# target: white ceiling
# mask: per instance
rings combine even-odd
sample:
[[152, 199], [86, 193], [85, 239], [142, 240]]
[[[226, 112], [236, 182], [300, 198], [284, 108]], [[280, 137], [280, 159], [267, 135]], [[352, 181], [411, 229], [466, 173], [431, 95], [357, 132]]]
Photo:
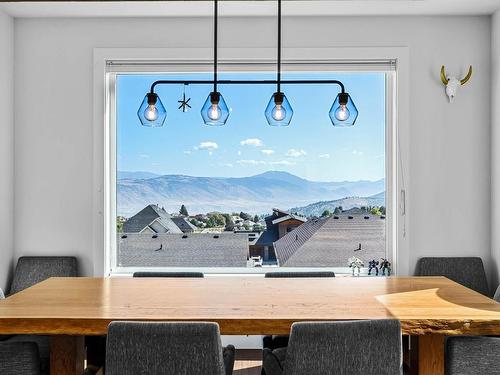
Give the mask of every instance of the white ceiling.
[[[500, 0], [292, 0], [285, 0], [283, 4], [283, 14], [295, 16], [306, 15], [400, 15], [484, 15], [491, 14], [500, 9]], [[24, 2], [0, 3], [0, 9], [14, 17], [146, 17], [185, 16], [208, 16], [212, 14], [213, 4], [208, 1], [163, 1], [95, 2], [90, 1], [76, 2], [62, 2]], [[255, 16], [276, 15], [276, 1], [236, 1], [222, 0], [219, 8], [221, 16]]]

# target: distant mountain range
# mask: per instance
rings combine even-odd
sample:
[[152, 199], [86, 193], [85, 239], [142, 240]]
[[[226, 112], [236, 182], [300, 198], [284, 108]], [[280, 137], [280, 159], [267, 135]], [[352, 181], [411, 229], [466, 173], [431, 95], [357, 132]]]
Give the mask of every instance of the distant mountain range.
[[149, 172], [139, 172], [119, 171], [118, 170], [117, 175], [118, 180], [129, 179], [147, 179], [154, 178], [162, 176], [161, 175]]
[[[325, 201], [333, 201], [348, 197], [370, 197], [385, 190], [385, 180], [371, 181], [313, 182], [285, 172], [269, 171], [258, 175], [239, 178], [197, 177], [181, 175], [168, 175], [160, 176], [146, 172], [118, 172], [117, 193], [118, 215], [128, 217], [134, 214], [149, 204], [157, 204], [164, 207], [169, 212], [177, 212], [181, 204], [185, 204], [190, 214], [203, 213], [212, 211], [231, 212], [237, 212], [244, 211], [253, 214], [261, 214], [270, 212], [273, 207], [284, 208], [295, 206], [305, 208], [316, 202]], [[349, 208], [347, 203], [344, 208]]]
[[375, 195], [367, 197], [349, 197], [328, 201], [322, 201], [310, 204], [306, 206], [290, 208], [290, 212], [296, 212], [305, 216], [321, 216], [324, 211], [327, 210], [334, 213], [335, 208], [340, 206], [344, 211], [354, 207], [385, 206], [385, 192], [383, 191]]

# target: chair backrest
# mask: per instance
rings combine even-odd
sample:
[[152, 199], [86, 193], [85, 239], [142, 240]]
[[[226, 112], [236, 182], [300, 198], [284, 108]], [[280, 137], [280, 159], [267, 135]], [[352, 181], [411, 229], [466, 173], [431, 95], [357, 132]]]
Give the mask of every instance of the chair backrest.
[[115, 375], [171, 374], [182, 375], [224, 375], [224, 367], [219, 327], [216, 323], [210, 323], [192, 322], [188, 323], [166, 322], [112, 322], [109, 326], [107, 339], [106, 356], [106, 375]]
[[445, 375], [452, 375], [477, 374], [500, 374], [500, 363], [499, 359], [500, 347], [500, 338], [496, 337], [487, 337], [483, 336], [478, 337], [466, 336], [452, 336], [446, 338], [445, 345]]
[[481, 258], [477, 257], [425, 257], [420, 259], [417, 265], [417, 276], [444, 276], [462, 285], [489, 297], [490, 294], [485, 271]]
[[398, 320], [371, 320], [369, 321], [315, 322], [296, 323], [292, 325], [291, 333], [284, 366], [284, 375], [295, 375], [312, 374], [319, 375], [342, 374], [346, 375], [355, 374], [375, 374], [400, 375], [402, 363], [401, 327]]
[[0, 374], [5, 375], [40, 375], [40, 358], [37, 344], [33, 342], [0, 342]]
[[51, 277], [77, 277], [77, 260], [75, 257], [57, 256], [48, 256], [34, 257], [28, 256], [19, 258], [14, 273], [14, 275], [10, 290], [10, 294], [14, 294], [47, 279]]
[[308, 272], [288, 272], [284, 271], [282, 272], [271, 272], [265, 273], [265, 277], [268, 278], [306, 278], [327, 277], [335, 277], [335, 273], [333, 272], [328, 271]]
[[184, 278], [203, 278], [204, 274], [200, 272], [134, 272], [133, 277], [159, 277]]

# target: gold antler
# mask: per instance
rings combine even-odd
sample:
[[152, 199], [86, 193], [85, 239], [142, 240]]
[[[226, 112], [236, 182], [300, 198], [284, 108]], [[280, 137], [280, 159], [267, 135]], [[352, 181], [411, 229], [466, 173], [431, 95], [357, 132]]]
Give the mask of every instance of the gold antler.
[[447, 85], [449, 81], [446, 76], [445, 70], [445, 66], [443, 65], [441, 68], [441, 80], [444, 85]]
[[470, 65], [469, 70], [466, 76], [460, 81], [461, 85], [463, 85], [468, 82], [472, 75], [473, 70], [472, 69], [472, 65], [471, 67]]

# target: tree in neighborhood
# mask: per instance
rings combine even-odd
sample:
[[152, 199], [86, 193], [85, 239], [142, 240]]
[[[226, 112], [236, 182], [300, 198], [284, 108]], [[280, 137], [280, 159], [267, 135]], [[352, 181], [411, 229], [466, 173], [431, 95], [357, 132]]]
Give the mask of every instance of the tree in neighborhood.
[[225, 231], [233, 231], [234, 229], [234, 223], [232, 219], [231, 215], [230, 215], [226, 213], [221, 215], [224, 217], [225, 223]]
[[342, 206], [339, 206], [335, 208], [334, 213], [335, 214], [337, 215], [342, 213], [343, 211]]
[[195, 226], [198, 227], [202, 226], [201, 225], [201, 224], [202, 223], [197, 220], [193, 218], [193, 219], [190, 220], [190, 223]]
[[257, 223], [261, 220], [260, 219], [258, 215], [255, 215], [253, 219], [254, 222]]
[[183, 204], [182, 203], [180, 210], [179, 209], [179, 214], [187, 217], [188, 216], [189, 216], [186, 206]]
[[325, 210], [324, 210], [321, 216], [323, 217], [327, 217], [331, 216], [331, 212], [327, 209]]
[[207, 226], [212, 227], [216, 227], [225, 226], [226, 222], [224, 217], [222, 214], [218, 213], [211, 213], [207, 223]]
[[217, 224], [215, 218], [212, 216], [211, 216], [206, 223], [206, 225], [208, 228], [212, 228], [217, 226]]
[[261, 224], [255, 224], [253, 228], [254, 231], [258, 231], [261, 232], [265, 230], [265, 227]]
[[251, 217], [248, 213], [242, 212], [240, 212], [239, 216], [244, 220], [250, 220], [251, 218]]

